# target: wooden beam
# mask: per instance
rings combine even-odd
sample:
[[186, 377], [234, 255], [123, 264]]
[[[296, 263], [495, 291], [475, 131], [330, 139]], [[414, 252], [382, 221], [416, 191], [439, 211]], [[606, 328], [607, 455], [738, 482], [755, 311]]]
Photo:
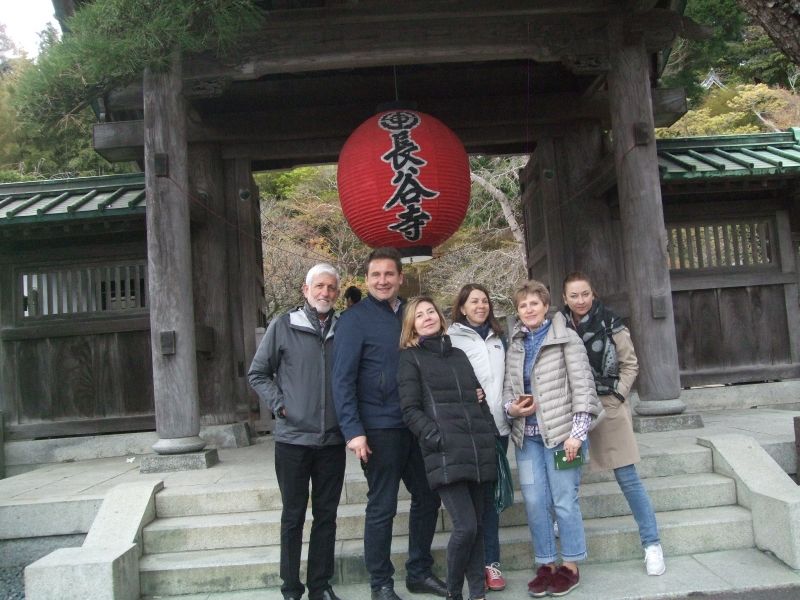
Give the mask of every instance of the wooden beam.
[[[351, 104], [338, 107], [325, 106], [299, 108], [289, 107], [249, 113], [219, 113], [206, 116], [202, 124], [189, 122], [187, 132], [189, 142], [210, 142], [224, 144], [224, 157], [249, 156], [257, 160], [300, 160], [304, 162], [334, 162], [344, 142], [353, 130], [375, 111], [374, 105]], [[608, 121], [609, 111], [608, 94], [603, 92], [587, 99], [579, 94], [552, 94], [529, 97], [524, 96], [472, 98], [430, 99], [417, 103], [421, 110], [442, 119], [462, 140], [469, 152], [484, 152], [495, 146], [502, 146], [510, 153], [530, 152], [538, 135], [553, 127], [580, 120]], [[93, 132], [95, 150], [110, 161], [134, 160], [140, 157], [143, 137], [142, 121], [95, 124]], [[653, 110], [658, 125], [673, 122], [687, 110], [684, 89], [653, 90]]]
[[[594, 14], [569, 15], [469, 14], [448, 11], [437, 18], [419, 20], [416, 14], [408, 16], [380, 14], [367, 27], [363, 22], [334, 18], [329, 8], [306, 18], [297, 11], [287, 11], [269, 17], [264, 26], [242, 44], [238, 62], [227, 66], [209, 54], [188, 57], [184, 66], [186, 79], [196, 81], [201, 88], [216, 80], [229, 81], [255, 80], [272, 73], [293, 73], [399, 65], [523, 59], [541, 62], [556, 62], [573, 59], [586, 61], [589, 56], [601, 68], [607, 65], [606, 19], [602, 8]], [[192, 84], [185, 86], [185, 92], [193, 88]]]
[[148, 331], [150, 327], [149, 317], [145, 314], [131, 317], [103, 318], [76, 320], [49, 320], [48, 322], [30, 323], [24, 326], [6, 327], [0, 329], [0, 341], [17, 341], [81, 335], [93, 335], [137, 331]]
[[6, 425], [7, 439], [12, 440], [19, 440], [49, 437], [58, 437], [74, 435], [94, 435], [106, 433], [128, 432], [151, 431], [155, 429], [155, 419], [153, 415], [141, 415], [143, 416], [120, 417], [97, 419], [78, 419], [60, 422], [50, 422]]
[[[619, 0], [499, 0], [460, 0], [456, 6], [451, 2], [439, 2], [427, 0], [407, 0], [403, 2], [343, 2], [338, 6], [329, 5], [320, 9], [318, 3], [297, 11], [297, 1], [287, 2], [289, 10], [276, 9], [267, 11], [267, 19], [271, 22], [278, 22], [288, 25], [308, 24], [321, 25], [333, 23], [368, 24], [389, 20], [423, 21], [440, 20], [450, 20], [456, 15], [464, 17], [483, 18], [496, 16], [573, 15], [603, 13], [619, 9]], [[654, 5], [656, 0], [648, 0], [646, 4]]]
[[736, 383], [744, 383], [757, 381], [795, 379], [800, 377], [800, 364], [778, 364], [776, 365], [760, 365], [737, 367], [726, 366], [718, 369], [706, 369], [694, 371], [680, 371], [680, 384], [685, 387], [720, 384], [730, 385]]

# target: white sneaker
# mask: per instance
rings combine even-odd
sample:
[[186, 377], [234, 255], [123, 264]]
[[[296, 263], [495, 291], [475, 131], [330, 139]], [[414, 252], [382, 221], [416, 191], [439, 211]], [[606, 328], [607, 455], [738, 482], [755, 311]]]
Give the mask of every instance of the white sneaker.
[[659, 576], [665, 573], [666, 567], [662, 548], [660, 544], [653, 544], [645, 548], [645, 562], [647, 574], [653, 576]]

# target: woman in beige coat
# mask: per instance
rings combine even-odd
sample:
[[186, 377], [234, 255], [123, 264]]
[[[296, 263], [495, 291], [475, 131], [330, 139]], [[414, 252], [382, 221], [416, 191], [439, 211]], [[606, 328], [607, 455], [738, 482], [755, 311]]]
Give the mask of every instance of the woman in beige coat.
[[[592, 420], [603, 411], [596, 394], [593, 377], [585, 349], [576, 333], [567, 327], [563, 314], [557, 313], [549, 320], [550, 293], [542, 283], [529, 280], [514, 293], [514, 303], [520, 320], [513, 329], [507, 354], [503, 398], [505, 411], [512, 422], [511, 437], [516, 446], [516, 463], [534, 548], [534, 559], [538, 567], [535, 578], [527, 584], [530, 596], [564, 595], [579, 585], [578, 562], [587, 558], [586, 543], [578, 497], [581, 472], [580, 466], [570, 468], [570, 464], [582, 457], [582, 449]], [[554, 512], [560, 535], [560, 548], [556, 547], [552, 518]], [[562, 565], [555, 565], [559, 557]]]
[[592, 471], [613, 469], [616, 479], [627, 500], [638, 526], [642, 545], [645, 551], [646, 570], [649, 575], [662, 575], [666, 570], [655, 514], [649, 497], [638, 475], [635, 465], [640, 459], [629, 410], [625, 403], [638, 372], [638, 363], [629, 332], [619, 317], [605, 307], [596, 296], [587, 275], [575, 271], [565, 279], [563, 287], [564, 315], [570, 328], [576, 331], [585, 345], [594, 377], [596, 389], [605, 410], [605, 418], [588, 434], [591, 456], [590, 467]]

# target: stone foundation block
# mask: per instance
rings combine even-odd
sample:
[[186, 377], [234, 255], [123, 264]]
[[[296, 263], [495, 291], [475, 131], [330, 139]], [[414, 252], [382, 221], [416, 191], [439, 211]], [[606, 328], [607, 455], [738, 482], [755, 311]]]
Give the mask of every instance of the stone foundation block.
[[691, 413], [687, 414], [656, 416], [649, 416], [633, 415], [633, 430], [638, 433], [649, 433], [688, 429], [703, 428], [704, 426], [701, 415]]
[[179, 454], [147, 455], [141, 459], [140, 473], [152, 473], [169, 472], [202, 469], [210, 468], [219, 462], [219, 457], [216, 449], [209, 449], [196, 452], [192, 452]]
[[62, 600], [138, 600], [140, 594], [138, 554], [135, 544], [126, 544], [111, 548], [99, 547], [62, 548], [29, 565], [24, 571], [26, 600], [51, 600], [55, 598]]

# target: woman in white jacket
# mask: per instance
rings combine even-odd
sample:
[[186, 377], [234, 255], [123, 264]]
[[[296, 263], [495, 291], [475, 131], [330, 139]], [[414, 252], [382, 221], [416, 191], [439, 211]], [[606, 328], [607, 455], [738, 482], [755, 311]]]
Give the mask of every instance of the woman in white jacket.
[[[453, 323], [447, 331], [453, 346], [465, 352], [484, 392], [500, 436], [502, 447], [507, 451], [509, 440], [510, 426], [505, 416], [502, 399], [505, 364], [505, 347], [503, 341], [503, 330], [494, 314], [489, 291], [482, 285], [470, 283], [462, 287], [455, 300], [452, 311]], [[500, 569], [499, 516], [495, 509], [492, 492], [493, 486], [487, 486], [487, 496], [484, 501], [483, 524], [484, 538], [485, 574], [487, 590], [502, 591], [506, 585]]]

